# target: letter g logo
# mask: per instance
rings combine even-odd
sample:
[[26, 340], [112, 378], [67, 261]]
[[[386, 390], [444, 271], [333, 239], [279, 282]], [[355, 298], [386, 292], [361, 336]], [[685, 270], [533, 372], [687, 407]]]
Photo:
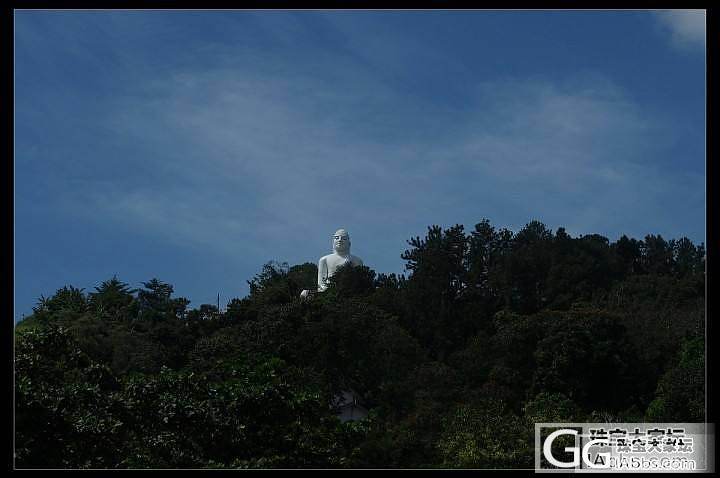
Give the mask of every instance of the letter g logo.
[[561, 435], [571, 435], [576, 436], [578, 432], [572, 429], [560, 429], [553, 432], [547, 437], [543, 445], [543, 453], [548, 462], [555, 466], [562, 468], [567, 468], [578, 467], [580, 464], [580, 450], [576, 447], [566, 447], [564, 451], [573, 453], [573, 462], [562, 462], [556, 459], [552, 454], [552, 449], [551, 451], [552, 444], [557, 437]]

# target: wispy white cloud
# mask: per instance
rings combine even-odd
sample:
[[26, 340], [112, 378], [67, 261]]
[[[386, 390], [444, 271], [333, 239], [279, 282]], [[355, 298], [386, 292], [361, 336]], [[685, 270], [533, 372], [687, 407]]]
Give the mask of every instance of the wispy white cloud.
[[[508, 217], [542, 217], [561, 224], [574, 223], [579, 231], [598, 224], [597, 217], [583, 223], [592, 207], [599, 218], [607, 207], [627, 216], [658, 193], [645, 181], [659, 172], [649, 159], [657, 146], [658, 121], [649, 119], [625, 93], [605, 78], [587, 78], [559, 83], [546, 79], [511, 79], [480, 84], [471, 99], [474, 109], [433, 118], [442, 134], [417, 141], [375, 140], [352, 122], [368, 114], [383, 122], [393, 115], [393, 108], [403, 108], [402, 99], [381, 85], [360, 82], [329, 90], [312, 78], [263, 78], [227, 70], [179, 73], [149, 87], [159, 89], [155, 100], [121, 98], [111, 127], [129, 141], [166, 146], [169, 137], [173, 146], [153, 159], [160, 189], [118, 182], [117, 187], [93, 189], [91, 203], [109, 213], [178, 241], [213, 247], [229, 254], [237, 253], [239, 244], [248, 244], [260, 256], [276, 253], [286, 257], [298, 252], [298, 245], [288, 241], [288, 234], [321, 245], [334, 227], [354, 225], [370, 235], [396, 228], [401, 242], [417, 229], [416, 221], [427, 224], [444, 220], [473, 221], [506, 210]], [[364, 105], [364, 97], [374, 94], [384, 99], [385, 108]], [[459, 125], [448, 133], [441, 125], [447, 121]]]
[[624, 176], [623, 169], [630, 163], [644, 160], [649, 147], [654, 144], [661, 124], [647, 117], [634, 102], [615, 86], [605, 80], [592, 80], [570, 81], [565, 84], [544, 80], [517, 79], [486, 83], [479, 87], [479, 103], [483, 108], [468, 126], [463, 143], [466, 157], [472, 158], [471, 164], [486, 174], [521, 183], [529, 181], [543, 182], [550, 187], [572, 188], [573, 183], [585, 186], [590, 182], [617, 180]]
[[[387, 42], [391, 51], [376, 55], [358, 45], [359, 34], [349, 29], [342, 48], [355, 54], [330, 55], [322, 48], [317, 55], [305, 53], [303, 65], [290, 69], [287, 57], [260, 56], [249, 45], [204, 43], [197, 47], [209, 59], [200, 69], [192, 61], [159, 70], [101, 102], [101, 126], [124, 149], [128, 173], [103, 182], [93, 177], [64, 195], [72, 199], [69, 209], [95, 217], [119, 221], [180, 245], [200, 249], [209, 248], [232, 259], [253, 256], [259, 264], [269, 259], [312, 260], [337, 227], [350, 229], [355, 245], [372, 244], [366, 251], [377, 262], [396, 262], [409, 236], [423, 232], [426, 225], [448, 222], [472, 224], [484, 216], [516, 229], [533, 217], [578, 233], [622, 229], [650, 211], [666, 194], [686, 194], [685, 178], [667, 176], [652, 157], [674, 141], [662, 118], [643, 110], [628, 93], [606, 76], [587, 74], [561, 80], [555, 77], [517, 77], [488, 80], [464, 91], [465, 103], [458, 108], [413, 96], [377, 70], [390, 70], [406, 44], [384, 36], [393, 32], [378, 32], [374, 50]], [[272, 22], [268, 27], [285, 49], [304, 27], [295, 18], [286, 29]], [[429, 47], [421, 56], [434, 64], [461, 69]], [[327, 22], [337, 37], [349, 28], [341, 22]]]
[[[690, 189], [686, 184], [701, 184], [702, 178], [669, 175], [666, 166], [655, 159], [677, 140], [666, 119], [659, 115], [652, 116], [638, 105], [628, 93], [606, 78], [586, 75], [561, 81], [539, 78], [507, 79], [483, 83], [477, 88], [476, 111], [467, 121], [449, 149], [454, 160], [445, 165], [458, 171], [455, 184], [476, 184], [475, 190], [458, 195], [462, 200], [479, 204], [486, 202], [495, 213], [508, 218], [509, 225], [516, 229], [530, 218], [538, 218], [556, 226], [565, 226], [570, 232], [578, 234], [618, 230], [643, 234], [651, 217], [663, 223], [651, 210], [667, 196], [686, 197]], [[662, 226], [671, 231], [672, 222], [668, 221]]]
[[[363, 93], [344, 96], [302, 79], [243, 78], [234, 71], [215, 71], [195, 74], [183, 73], [160, 81], [155, 99], [147, 102], [146, 97], [118, 99], [111, 127], [129, 143], [144, 145], [145, 154], [153, 154], [152, 174], [156, 175], [158, 189], [151, 183], [145, 186], [119, 178], [114, 188], [81, 188], [93, 196], [82, 200], [124, 220], [137, 220], [142, 226], [181, 241], [200, 243], [209, 241], [226, 252], [237, 251], [238, 243], [286, 246], [288, 234], [317, 238], [316, 230], [330, 223], [353, 222], [360, 208], [353, 205], [366, 193], [392, 190], [393, 164], [382, 165], [388, 150], [349, 133], [348, 103], [357, 102], [357, 110], [363, 109]], [[373, 89], [379, 97], [381, 89]]]
[[665, 10], [655, 12], [656, 17], [661, 25], [670, 33], [672, 43], [676, 46], [682, 48], [701, 46], [705, 46], [706, 26], [706, 19], [705, 10], [677, 10]]

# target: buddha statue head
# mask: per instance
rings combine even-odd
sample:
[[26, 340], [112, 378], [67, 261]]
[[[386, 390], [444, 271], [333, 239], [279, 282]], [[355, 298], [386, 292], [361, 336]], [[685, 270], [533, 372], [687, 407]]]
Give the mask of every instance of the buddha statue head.
[[350, 252], [350, 244], [351, 246], [349, 235], [346, 230], [342, 229], [338, 229], [333, 235], [332, 239], [333, 249], [335, 253], [342, 256], [347, 256]]

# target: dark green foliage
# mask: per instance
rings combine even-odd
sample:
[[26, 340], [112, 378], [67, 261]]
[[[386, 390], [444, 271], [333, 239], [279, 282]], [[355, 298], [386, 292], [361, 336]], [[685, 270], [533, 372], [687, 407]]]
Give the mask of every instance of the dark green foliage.
[[41, 326], [49, 322], [60, 323], [71, 323], [86, 312], [88, 308], [88, 304], [87, 299], [82, 289], [78, 289], [71, 286], [65, 286], [59, 289], [53, 297], [47, 298], [41, 296], [37, 304], [33, 309], [33, 314], [26, 319], [29, 326]]
[[65, 328], [52, 326], [44, 330], [24, 332], [18, 336], [16, 354], [18, 467], [117, 468], [160, 468], [220, 466], [225, 467], [258, 467], [289, 466], [293, 467], [340, 466], [360, 435], [340, 424], [331, 414], [320, 388], [315, 385], [311, 375], [278, 359], [272, 359], [250, 366], [244, 360], [224, 361], [211, 370], [175, 372], [165, 366], [156, 374], [131, 374], [119, 380], [108, 367], [95, 362], [82, 352]]
[[49, 299], [41, 298], [36, 311], [46, 311], [50, 313], [65, 312], [70, 312], [81, 313], [85, 311], [87, 307], [87, 300], [81, 289], [74, 288], [73, 286], [66, 286], [57, 291], [55, 295]]
[[644, 242], [641, 247], [642, 254], [641, 261], [644, 271], [653, 274], [668, 274], [672, 271], [674, 264], [672, 247], [659, 235], [647, 235]]
[[565, 422], [568, 423], [585, 421], [577, 404], [564, 394], [559, 392], [551, 392], [543, 391], [525, 403], [523, 410], [525, 418], [530, 425], [537, 423]]
[[444, 420], [443, 433], [437, 445], [441, 453], [443, 467], [454, 468], [531, 468], [533, 464], [530, 438], [532, 431], [521, 418], [509, 411], [501, 400], [488, 398], [461, 405], [455, 408]]
[[428, 348], [432, 356], [442, 356], [447, 349], [460, 339], [457, 328], [457, 323], [453, 319], [456, 300], [461, 292], [467, 286], [466, 271], [467, 241], [461, 224], [444, 231], [438, 226], [428, 227], [428, 235], [423, 239], [416, 237], [407, 242], [413, 248], [404, 252], [401, 257], [407, 261], [406, 267], [412, 274], [413, 280], [407, 281], [403, 290], [403, 302], [406, 308], [403, 314], [405, 318], [404, 324], [420, 341], [421, 345]]
[[[174, 300], [170, 300], [173, 292], [173, 286], [162, 282], [153, 278], [150, 282], [143, 283], [144, 289], [140, 289], [137, 296], [140, 318], [151, 321], [168, 320], [177, 316], [179, 310], [182, 314], [183, 307]], [[185, 300], [181, 300], [181, 304], [186, 304]]]
[[81, 350], [67, 329], [53, 325], [44, 329], [20, 332], [16, 339], [15, 357], [17, 466], [22, 467], [44, 467], [93, 468], [114, 467], [118, 458], [117, 450], [123, 444], [122, 422], [117, 415], [123, 404], [111, 395], [121, 387], [107, 366], [97, 363]]
[[335, 273], [328, 281], [328, 289], [331, 289], [329, 295], [336, 297], [366, 297], [373, 293], [375, 289], [375, 272], [366, 266], [360, 266], [356, 267], [350, 266], [344, 266], [337, 269]]
[[672, 261], [675, 267], [676, 274], [682, 276], [701, 273], [704, 269], [704, 246], [696, 247], [688, 238], [684, 237], [677, 241], [673, 240], [669, 241], [669, 246], [672, 251]]
[[643, 372], [637, 378], [642, 403], [647, 403], [652, 400], [660, 377], [669, 367], [686, 337], [700, 337], [704, 336], [705, 312], [704, 289], [704, 274], [693, 274], [683, 276], [642, 274], [629, 276], [624, 280], [615, 284], [604, 301], [604, 309], [620, 317], [626, 329], [636, 362], [642, 365]]
[[[343, 267], [331, 278], [328, 290], [308, 300], [299, 298], [301, 290], [316, 288], [317, 266], [269, 262], [249, 282], [250, 294], [230, 300], [224, 310], [208, 303], [190, 309], [188, 299], [173, 297], [173, 286], [153, 278], [135, 290], [113, 276], [88, 294], [70, 285], [39, 301], [32, 315], [16, 325], [16, 466], [32, 468], [357, 468], [532, 467], [533, 427], [535, 422], [632, 421], [702, 422], [704, 418], [705, 249], [684, 238], [668, 241], [652, 234], [639, 241], [623, 236], [615, 242], [594, 234], [573, 238], [561, 227], [554, 233], [538, 221], [532, 221], [515, 234], [482, 220], [467, 235], [463, 226], [429, 227], [426, 236], [412, 238], [403, 254], [409, 276], [378, 273], [368, 267]], [[341, 423], [331, 407], [332, 397], [344, 390], [353, 390], [370, 413], [367, 419]]]
[[582, 309], [561, 313], [547, 313], [535, 320], [543, 322], [545, 330], [542, 338], [537, 344], [535, 352], [535, 369], [531, 389], [532, 395], [544, 391], [552, 393], [563, 393], [573, 400], [586, 405], [589, 409], [623, 409], [632, 405], [638, 398], [635, 366], [637, 362], [626, 337], [624, 328], [618, 317], [593, 309]]
[[138, 291], [129, 289], [128, 285], [119, 281], [116, 276], [110, 280], [105, 281], [98, 287], [95, 288], [96, 292], [89, 294], [88, 303], [89, 307], [94, 311], [96, 316], [100, 317], [107, 320], [120, 321], [126, 321], [136, 315], [136, 305], [133, 294]]
[[249, 299], [259, 305], [278, 304], [286, 303], [297, 297], [303, 289], [313, 289], [317, 282], [317, 266], [309, 263], [289, 268], [287, 263], [269, 262], [263, 266], [263, 271], [248, 282], [250, 289]]
[[129, 377], [125, 385], [123, 398], [132, 421], [127, 424], [136, 434], [130, 444], [132, 449], [123, 465], [130, 467], [220, 467], [331, 466], [340, 453], [335, 435], [339, 426], [323, 402], [320, 390], [304, 380], [302, 372], [276, 358], [253, 366], [246, 365], [243, 361], [227, 362], [210, 374], [199, 372], [175, 372], [165, 368], [154, 376], [136, 375]]
[[664, 373], [658, 384], [656, 396], [647, 409], [646, 416], [648, 420], [658, 422], [674, 421], [683, 422], [705, 422], [705, 386], [704, 382], [705, 372], [705, 344], [703, 336], [685, 341], [682, 345], [677, 363]]

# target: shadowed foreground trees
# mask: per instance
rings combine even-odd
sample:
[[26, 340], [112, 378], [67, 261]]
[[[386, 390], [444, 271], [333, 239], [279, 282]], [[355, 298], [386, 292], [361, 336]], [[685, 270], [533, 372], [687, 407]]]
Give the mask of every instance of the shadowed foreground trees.
[[[623, 236], [613, 243], [598, 234], [572, 238], [562, 227], [554, 233], [537, 220], [515, 233], [482, 220], [467, 234], [462, 225], [429, 228], [425, 237], [412, 238], [403, 254], [409, 275], [379, 274], [367, 267], [339, 269], [326, 292], [308, 301], [298, 298], [300, 291], [314, 286], [318, 271], [313, 263], [291, 266], [270, 262], [250, 281], [248, 297], [231, 299], [224, 312], [207, 303], [188, 310], [189, 300], [173, 297], [173, 286], [153, 278], [136, 290], [113, 276], [88, 293], [68, 285], [38, 302], [32, 315], [16, 326], [15, 370], [16, 390], [16, 466], [23, 468], [100, 468], [447, 467], [500, 468], [527, 467], [532, 465], [533, 423], [543, 421], [597, 421], [610, 415], [617, 421], [704, 421], [704, 248], [684, 238], [669, 241], [651, 234], [641, 241]], [[365, 420], [340, 423], [330, 406], [334, 394], [353, 389], [371, 413]]]

